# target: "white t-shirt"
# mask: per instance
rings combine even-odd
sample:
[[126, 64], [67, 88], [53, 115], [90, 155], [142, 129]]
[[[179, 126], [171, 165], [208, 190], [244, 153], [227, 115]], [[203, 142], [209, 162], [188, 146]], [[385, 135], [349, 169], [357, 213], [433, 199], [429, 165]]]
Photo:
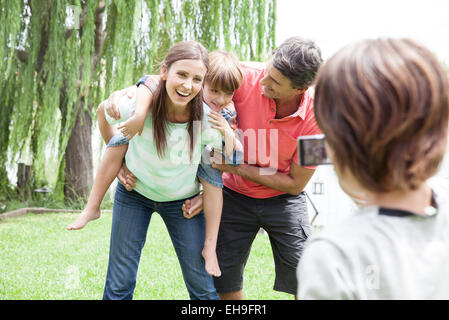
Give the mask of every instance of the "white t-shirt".
[[418, 216], [402, 211], [372, 207], [363, 209], [337, 224], [331, 226], [308, 240], [298, 267], [298, 299], [449, 299], [449, 187], [448, 180], [442, 180], [429, 183], [433, 191], [437, 212], [434, 216]]

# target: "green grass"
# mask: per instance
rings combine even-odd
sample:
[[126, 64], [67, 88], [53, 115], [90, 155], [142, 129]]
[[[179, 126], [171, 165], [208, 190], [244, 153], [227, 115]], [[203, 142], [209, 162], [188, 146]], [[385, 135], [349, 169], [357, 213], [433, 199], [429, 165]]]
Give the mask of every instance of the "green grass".
[[[0, 299], [102, 299], [108, 260], [110, 230], [112, 214], [106, 213], [98, 220], [91, 222], [81, 231], [67, 231], [64, 227], [75, 218], [78, 214], [62, 213], [47, 213], [45, 214], [32, 214], [0, 221]], [[146, 243], [143, 250], [138, 273], [134, 299], [189, 299], [177, 259], [164, 223], [158, 214], [154, 214], [151, 221]], [[267, 235], [259, 234], [255, 240], [245, 272], [244, 287], [246, 299], [292, 299], [291, 295], [271, 290], [274, 282], [274, 265], [270, 243]]]

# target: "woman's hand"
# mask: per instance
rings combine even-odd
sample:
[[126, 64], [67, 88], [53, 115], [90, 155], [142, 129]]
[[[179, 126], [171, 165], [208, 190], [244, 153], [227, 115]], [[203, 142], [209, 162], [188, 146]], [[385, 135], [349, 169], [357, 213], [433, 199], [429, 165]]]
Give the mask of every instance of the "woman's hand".
[[133, 190], [136, 184], [136, 178], [127, 167], [125, 162], [123, 162], [122, 166], [117, 176], [117, 177], [120, 182], [126, 189], [126, 190], [131, 191]]
[[203, 203], [202, 194], [200, 194], [195, 197], [191, 199], [184, 201], [186, 202], [182, 205], [183, 215], [186, 219], [190, 219], [197, 215], [199, 213], [200, 213], [203, 208]]

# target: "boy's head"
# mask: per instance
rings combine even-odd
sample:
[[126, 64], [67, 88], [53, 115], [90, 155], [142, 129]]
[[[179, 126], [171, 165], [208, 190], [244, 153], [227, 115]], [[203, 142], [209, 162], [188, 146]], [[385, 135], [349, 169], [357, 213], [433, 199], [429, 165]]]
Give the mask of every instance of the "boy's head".
[[376, 193], [415, 190], [426, 180], [435, 174], [444, 155], [447, 141], [449, 114], [449, 92], [448, 75], [435, 56], [426, 48], [409, 39], [378, 39], [361, 41], [343, 48], [327, 61], [318, 74], [315, 90], [315, 115], [319, 126], [325, 134], [338, 177], [351, 176], [365, 189]]
[[236, 55], [226, 51], [218, 50], [210, 53], [209, 56], [209, 68], [205, 78], [203, 93], [203, 98], [206, 103], [213, 110], [217, 112], [230, 103], [231, 103], [234, 91], [238, 89], [242, 82], [243, 76], [239, 66], [239, 61]]

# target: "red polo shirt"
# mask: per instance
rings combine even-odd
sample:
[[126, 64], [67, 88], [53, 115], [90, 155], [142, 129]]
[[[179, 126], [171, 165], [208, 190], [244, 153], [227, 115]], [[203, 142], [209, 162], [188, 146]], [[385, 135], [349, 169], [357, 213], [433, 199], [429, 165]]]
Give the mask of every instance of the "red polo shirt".
[[[260, 82], [264, 75], [265, 64], [261, 63], [241, 63], [241, 67], [244, 77], [240, 88], [235, 92], [233, 100], [237, 114], [237, 119], [239, 131], [243, 135], [244, 155], [244, 163], [255, 165], [264, 169], [259, 173], [269, 175], [278, 172], [289, 173], [292, 160], [298, 165], [297, 142], [297, 136], [321, 134], [315, 120], [313, 109], [313, 88], [309, 88], [304, 94], [296, 112], [291, 115], [281, 119], [275, 119], [276, 111], [275, 101], [264, 96]], [[225, 172], [222, 177], [225, 186], [235, 191], [253, 198], [266, 198], [276, 196], [285, 193], [254, 182], [242, 177]]]

